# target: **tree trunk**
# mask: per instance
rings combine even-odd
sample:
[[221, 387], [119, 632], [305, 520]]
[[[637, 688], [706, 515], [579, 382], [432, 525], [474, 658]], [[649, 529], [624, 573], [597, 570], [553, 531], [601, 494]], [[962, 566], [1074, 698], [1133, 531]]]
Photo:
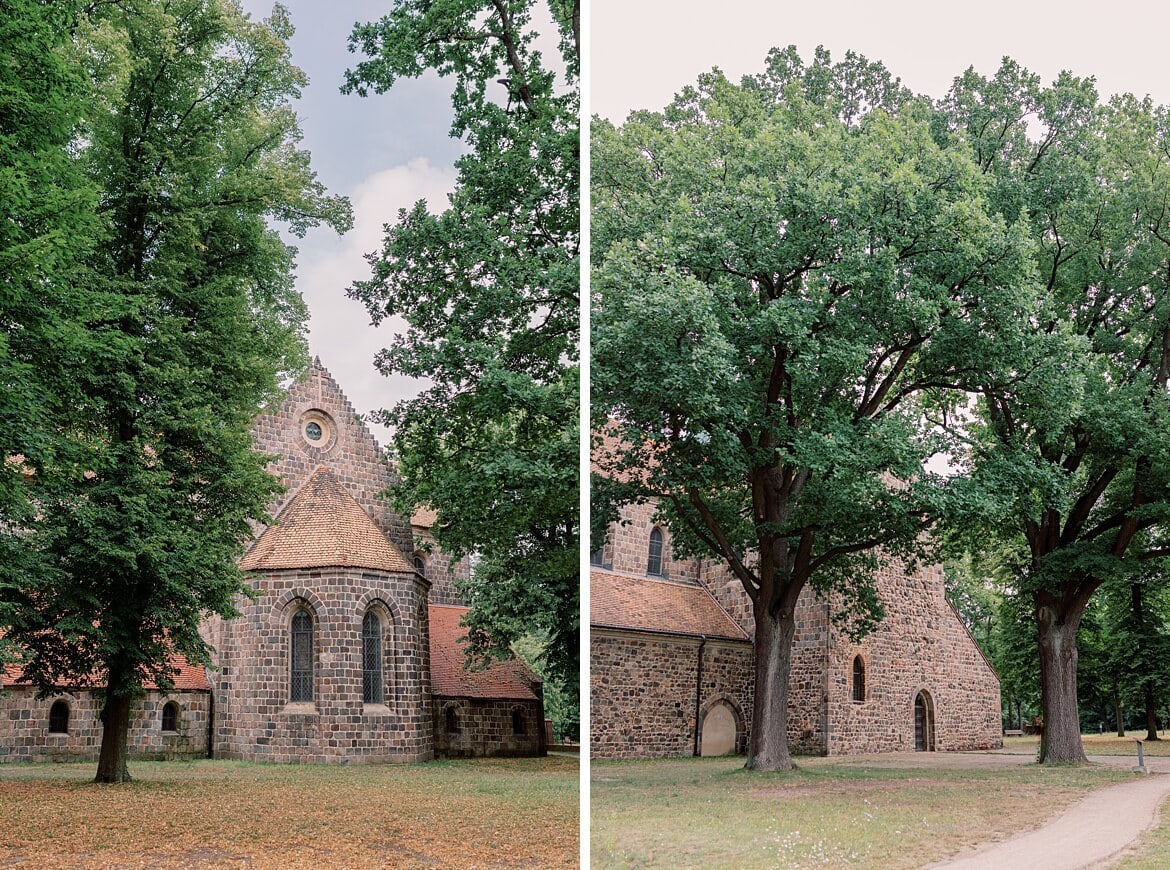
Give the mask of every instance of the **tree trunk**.
[[102, 739], [95, 782], [101, 783], [131, 782], [127, 766], [129, 721], [130, 717], [131, 700], [128, 696], [107, 694], [100, 718], [103, 726]]
[[1147, 733], [1146, 740], [1152, 741], [1159, 740], [1155, 702], [1152, 686], [1147, 682], [1145, 689], [1145, 699], [1146, 721]]
[[751, 735], [746, 768], [750, 770], [770, 771], [789, 770], [796, 768], [789, 753], [787, 739], [789, 682], [795, 622], [793, 613], [773, 615], [762, 601], [755, 607], [755, 689]]
[[1039, 762], [1046, 764], [1087, 762], [1081, 738], [1077, 694], [1077, 654], [1076, 638], [1084, 606], [1059, 606], [1065, 602], [1042, 594], [1037, 594], [1036, 611], [1040, 657], [1043, 724]]
[[1114, 710], [1116, 730], [1117, 737], [1125, 737], [1125, 730], [1124, 726], [1122, 701], [1119, 687], [1115, 686], [1114, 693]]

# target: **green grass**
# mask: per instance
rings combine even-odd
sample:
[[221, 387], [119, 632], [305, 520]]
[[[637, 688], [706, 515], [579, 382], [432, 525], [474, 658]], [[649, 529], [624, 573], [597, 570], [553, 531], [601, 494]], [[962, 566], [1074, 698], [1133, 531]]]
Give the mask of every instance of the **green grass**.
[[976, 845], [1033, 827], [1094, 788], [1133, 777], [1129, 772], [1090, 767], [1051, 768], [1029, 765], [990, 769], [969, 769], [941, 754], [930, 760], [934, 767], [900, 767], [898, 759], [802, 759], [799, 771], [771, 774], [744, 772], [741, 759], [681, 759], [629, 762], [592, 762], [591, 860], [594, 867], [804, 867], [808, 866], [919, 867]]
[[0, 765], [0, 866], [59, 867], [122, 867], [126, 866], [295, 868], [358, 867], [575, 866], [578, 860], [578, 764], [576, 758], [554, 757], [543, 759], [487, 759], [437, 762], [423, 765], [274, 765], [221, 761], [131, 763], [132, 784], [94, 785], [95, 764]]

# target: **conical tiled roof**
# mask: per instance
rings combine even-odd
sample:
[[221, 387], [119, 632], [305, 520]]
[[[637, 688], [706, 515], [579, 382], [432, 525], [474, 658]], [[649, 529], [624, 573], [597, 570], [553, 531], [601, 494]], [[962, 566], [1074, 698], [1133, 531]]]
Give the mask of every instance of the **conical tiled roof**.
[[320, 466], [277, 516], [275, 524], [269, 527], [242, 560], [240, 568], [253, 571], [322, 567], [350, 567], [413, 573], [414, 569], [396, 549], [328, 467]]

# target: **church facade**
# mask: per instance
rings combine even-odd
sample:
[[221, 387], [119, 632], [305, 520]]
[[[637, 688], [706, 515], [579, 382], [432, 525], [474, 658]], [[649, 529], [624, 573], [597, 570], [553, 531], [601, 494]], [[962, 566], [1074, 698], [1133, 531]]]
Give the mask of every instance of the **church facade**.
[[[673, 559], [668, 530], [654, 522], [654, 504], [625, 506], [620, 522], [611, 526], [606, 544], [591, 556], [591, 754], [598, 759], [744, 753], [750, 733], [754, 690], [753, 622], [750, 601], [736, 578], [715, 559]], [[825, 755], [921, 750], [972, 750], [1002, 747], [999, 679], [945, 596], [941, 566], [930, 566], [908, 573], [893, 565], [881, 571], [875, 581], [887, 615], [874, 632], [854, 644], [829, 619], [835, 600], [820, 600], [807, 588], [799, 601], [789, 688], [789, 745], [795, 753]]]
[[[275, 457], [270, 467], [287, 488], [271, 512], [275, 522], [262, 530], [240, 564], [254, 576], [255, 597], [239, 602], [240, 618], [209, 618], [202, 631], [216, 651], [212, 669], [195, 668], [180, 659], [174, 689], [165, 693], [149, 685], [130, 728], [131, 753], [140, 757], [223, 757], [279, 762], [419, 762], [441, 755], [539, 755], [546, 749], [540, 680], [518, 660], [497, 663], [484, 670], [464, 670], [460, 620], [465, 612], [451, 581], [469, 570], [428, 545], [432, 515], [422, 511], [408, 523], [380, 496], [397, 481], [394, 471], [382, 458], [376, 442], [334, 380], [318, 360], [275, 412], [259, 416], [254, 431], [257, 451]], [[99, 703], [92, 688], [73, 686], [42, 700], [9, 668], [0, 700], [0, 760], [63, 760], [95, 757], [100, 743]]]

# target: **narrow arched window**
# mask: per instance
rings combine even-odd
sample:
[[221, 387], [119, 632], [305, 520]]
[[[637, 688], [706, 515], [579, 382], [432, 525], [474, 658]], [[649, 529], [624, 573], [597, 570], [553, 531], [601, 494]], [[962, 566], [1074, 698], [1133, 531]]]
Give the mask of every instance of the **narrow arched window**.
[[511, 714], [513, 735], [523, 735], [526, 733], [525, 722], [523, 712], [520, 708], [513, 708]]
[[426, 574], [426, 562], [422, 555], [417, 553], [413, 555], [413, 564], [416, 571], [425, 578]]
[[311, 617], [305, 610], [299, 610], [293, 617], [290, 628], [291, 671], [290, 702], [311, 702], [313, 698], [313, 629]]
[[600, 547], [590, 554], [590, 564], [594, 566], [603, 566], [604, 562], [604, 547]]
[[444, 721], [445, 729], [448, 734], [455, 734], [459, 733], [459, 722], [455, 706], [447, 706], [444, 711]]
[[647, 574], [652, 575], [663, 575], [663, 534], [660, 528], [656, 526], [651, 530], [649, 542]]
[[853, 661], [852, 694], [852, 700], [855, 702], [864, 702], [865, 698], [865, 665], [861, 655], [856, 655]]
[[161, 723], [161, 731], [174, 732], [178, 730], [178, 704], [173, 701], [169, 701], [164, 706], [162, 710]]
[[70, 709], [68, 703], [63, 700], [57, 700], [51, 706], [49, 716], [49, 733], [60, 734], [67, 734], [70, 715]]
[[383, 686], [383, 650], [381, 621], [373, 611], [368, 611], [363, 620], [362, 638], [363, 660], [363, 702], [370, 704], [380, 704], [384, 703]]

